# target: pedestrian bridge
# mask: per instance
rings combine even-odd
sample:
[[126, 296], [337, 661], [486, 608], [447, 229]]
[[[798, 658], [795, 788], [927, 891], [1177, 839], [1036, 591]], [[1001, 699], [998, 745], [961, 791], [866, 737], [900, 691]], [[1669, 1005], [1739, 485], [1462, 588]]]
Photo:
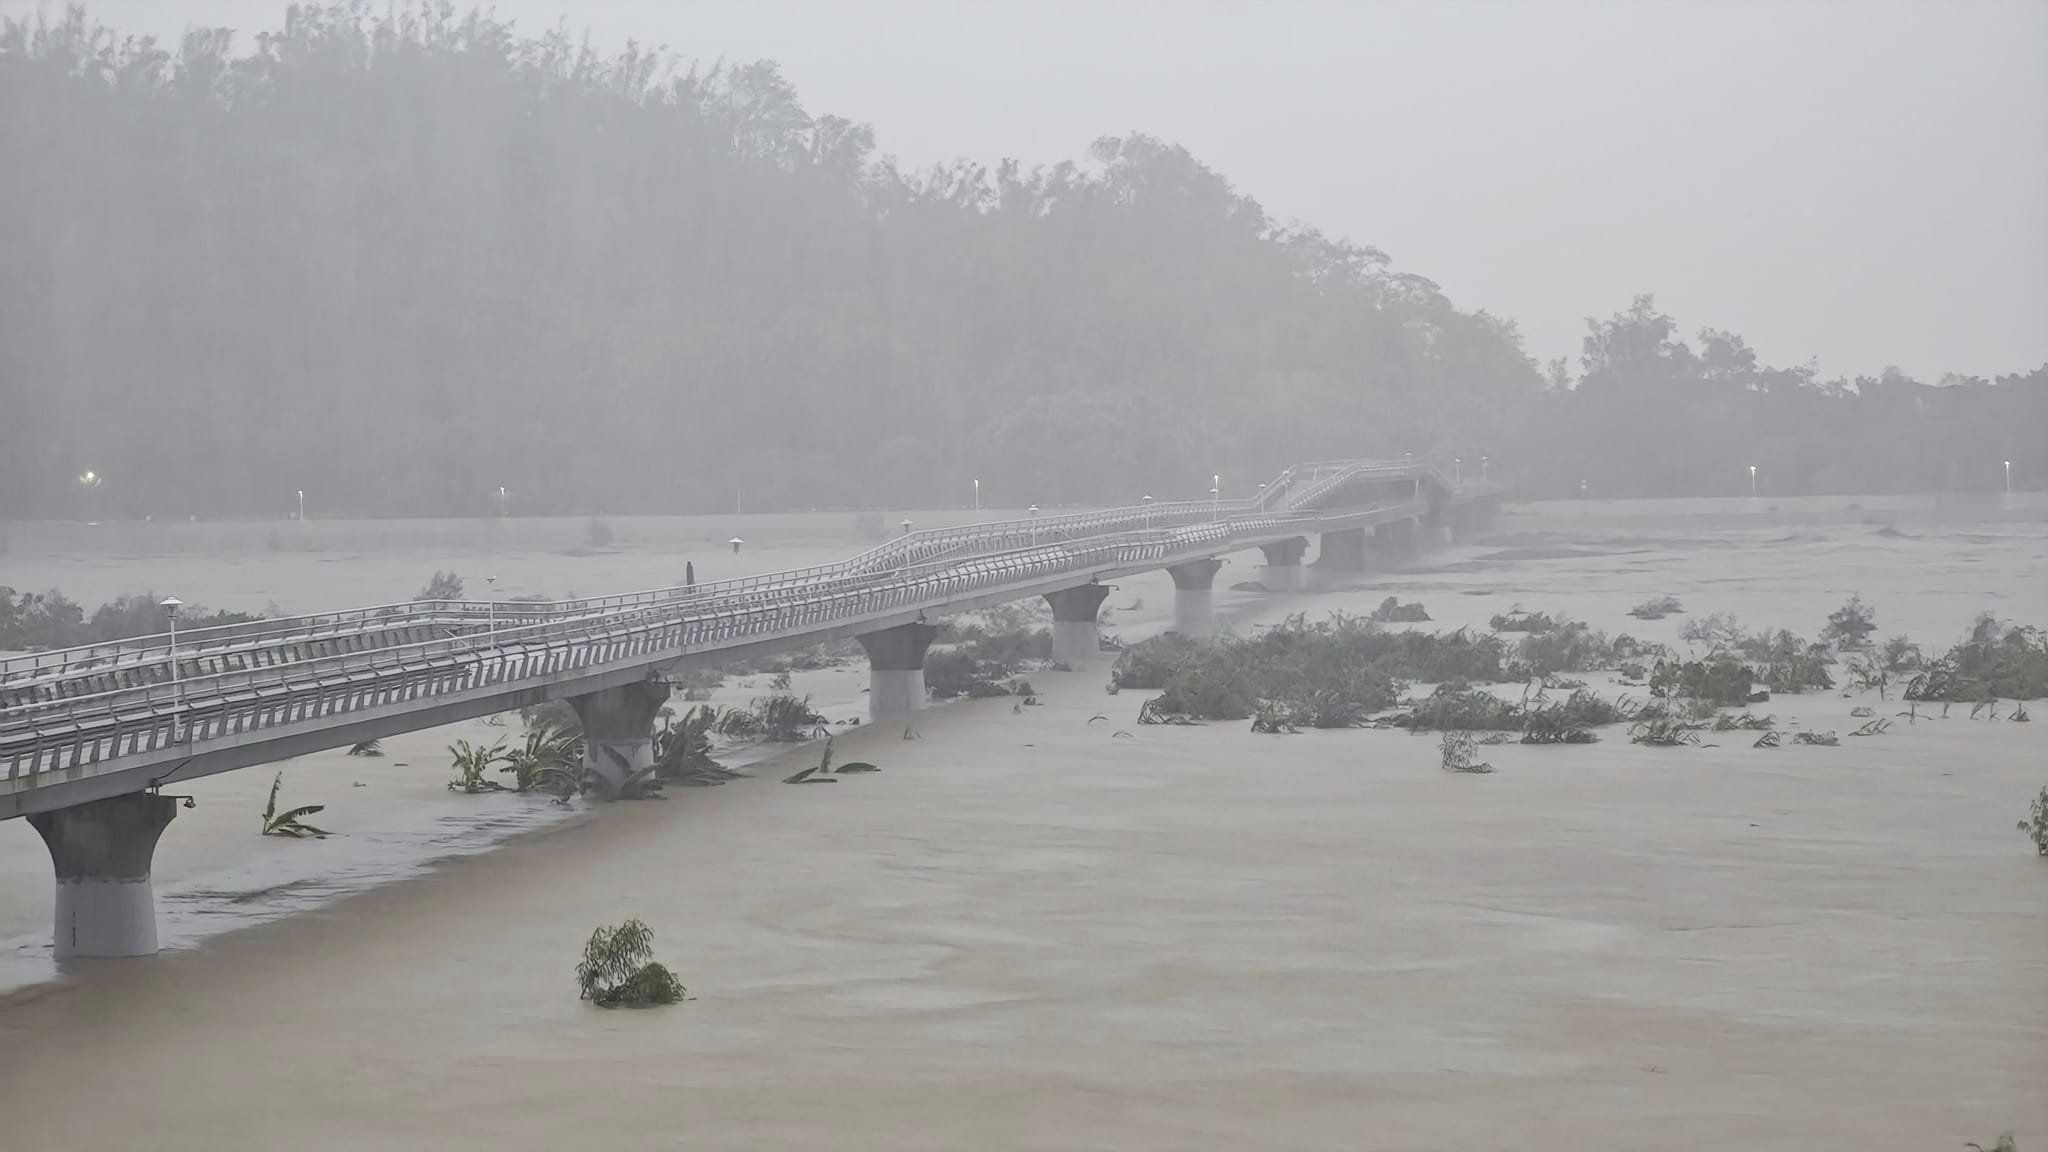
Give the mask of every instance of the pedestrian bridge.
[[58, 872], [58, 955], [130, 955], [156, 951], [147, 865], [176, 801], [155, 793], [166, 784], [549, 701], [570, 700], [584, 721], [586, 773], [600, 790], [625, 786], [651, 762], [653, 725], [672, 680], [698, 668], [849, 637], [859, 639], [871, 659], [870, 713], [878, 718], [924, 706], [922, 661], [940, 616], [1040, 595], [1053, 605], [1055, 660], [1078, 664], [1098, 656], [1097, 614], [1110, 580], [1165, 568], [1175, 579], [1175, 629], [1196, 636], [1210, 632], [1210, 585], [1223, 555], [1258, 547], [1266, 553], [1262, 581], [1276, 592], [1304, 588], [1308, 538], [1320, 537], [1319, 569], [1362, 571], [1370, 548], [1396, 554], [1483, 524], [1498, 503], [1497, 487], [1454, 484], [1425, 464], [1341, 460], [1296, 466], [1246, 500], [1156, 503], [910, 533], [836, 565], [608, 597], [549, 602], [423, 601], [180, 632], [102, 644], [0, 660], [0, 819], [27, 815], [49, 843]]

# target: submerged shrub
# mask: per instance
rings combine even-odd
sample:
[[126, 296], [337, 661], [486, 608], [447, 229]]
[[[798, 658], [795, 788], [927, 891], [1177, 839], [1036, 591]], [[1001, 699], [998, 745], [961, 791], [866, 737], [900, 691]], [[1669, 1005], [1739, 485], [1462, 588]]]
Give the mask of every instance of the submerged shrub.
[[1658, 620], [1670, 615], [1683, 611], [1683, 606], [1677, 598], [1665, 595], [1641, 603], [1630, 609], [1628, 613], [1632, 617], [1648, 620]]
[[651, 929], [639, 919], [630, 919], [615, 927], [598, 927], [586, 943], [582, 959], [576, 971], [580, 997], [603, 1007], [641, 1007], [673, 1003], [683, 999], [687, 991], [671, 971], [653, 960]]
[[1551, 631], [1558, 624], [1549, 615], [1540, 612], [1530, 613], [1515, 605], [1506, 614], [1497, 614], [1490, 619], [1490, 627], [1497, 632], [1513, 632], [1536, 633]]
[[1703, 661], [1658, 661], [1651, 674], [1650, 683], [1652, 695], [1663, 698], [1685, 697], [1711, 707], [1741, 706], [1750, 702], [1753, 679], [1751, 671], [1743, 661], [1732, 656], [1722, 655]]
[[2033, 699], [2048, 695], [2048, 637], [2037, 628], [2016, 626], [2003, 628], [1986, 613], [1973, 628], [1970, 638], [1936, 659], [1924, 661], [1920, 672], [1913, 676], [1905, 692], [1907, 700], [1978, 702], [2002, 698]]
[[1859, 595], [1852, 595], [1850, 600], [1830, 615], [1821, 632], [1821, 639], [1843, 648], [1859, 648], [1867, 645], [1867, 636], [1876, 630], [1873, 610], [1862, 602]]
[[1370, 619], [1376, 622], [1429, 622], [1431, 618], [1421, 603], [1401, 604], [1395, 596], [1389, 596], [1370, 614]]
[[2034, 843], [2040, 856], [2048, 856], [2048, 787], [2043, 787], [2040, 793], [2033, 801], [2029, 820], [2023, 820], [2018, 823], [2018, 829], [2028, 834]]

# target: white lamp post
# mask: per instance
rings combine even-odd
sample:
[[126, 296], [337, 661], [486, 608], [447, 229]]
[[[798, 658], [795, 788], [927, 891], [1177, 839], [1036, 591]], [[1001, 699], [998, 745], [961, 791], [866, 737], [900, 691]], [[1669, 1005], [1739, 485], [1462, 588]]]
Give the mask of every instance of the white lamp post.
[[1454, 458], [1454, 485], [1458, 486], [1462, 486], [1462, 458]]
[[485, 576], [487, 587], [488, 634], [495, 637], [495, 583], [498, 578], [494, 575]]
[[1028, 515], [1031, 520], [1031, 524], [1029, 536], [1031, 545], [1035, 547], [1036, 541], [1036, 519], [1040, 511], [1039, 506], [1034, 503], [1028, 507]]
[[169, 624], [169, 637], [168, 654], [176, 713], [173, 740], [181, 740], [184, 727], [180, 670], [176, 652], [176, 628], [178, 616], [184, 603], [174, 596], [160, 601], [159, 605], [166, 613]]
[[1758, 481], [1757, 483], [1758, 471], [1757, 466], [1751, 464], [1748, 468], [1752, 498], [1756, 497], [1758, 493]]
[[305, 507], [304, 494], [303, 490], [297, 490], [298, 519], [302, 524], [305, 519]]
[[975, 523], [979, 523], [981, 518], [981, 484], [977, 477], [973, 482], [973, 506]]
[[1152, 508], [1155, 502], [1153, 496], [1147, 494], [1141, 497], [1141, 503], [1144, 509], [1144, 524], [1148, 531], [1152, 523]]
[[1483, 455], [1481, 459], [1482, 475], [1482, 483], [1487, 482], [1489, 470], [1489, 457]]
[[904, 536], [910, 535], [913, 523], [912, 519], [906, 518], [899, 522]]
[[744, 542], [741, 537], [735, 536], [728, 541], [734, 555], [738, 555]]
[[2005, 490], [2007, 495], [2010, 496], [2012, 491], [2012, 480], [2011, 476], [2012, 462], [2008, 460], [2003, 461], [2004, 470]]
[[498, 489], [498, 493], [500, 500], [500, 514], [501, 518], [507, 517], [507, 505], [508, 495], [506, 487], [501, 485]]

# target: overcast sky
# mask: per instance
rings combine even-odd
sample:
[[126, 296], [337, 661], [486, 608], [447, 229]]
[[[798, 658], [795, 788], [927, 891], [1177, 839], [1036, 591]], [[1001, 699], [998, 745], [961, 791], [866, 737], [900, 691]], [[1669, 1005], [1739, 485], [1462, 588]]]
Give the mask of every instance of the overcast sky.
[[[1825, 375], [1872, 373], [1893, 362], [1930, 381], [1946, 371], [1993, 375], [2048, 363], [2048, 3], [1351, 3], [670, 3], [653, 0], [500, 0], [493, 7], [531, 33], [564, 17], [606, 46], [633, 37], [699, 58], [777, 59], [810, 108], [873, 123], [881, 149], [912, 166], [955, 157], [1049, 161], [1078, 157], [1095, 136], [1139, 130], [1181, 142], [1282, 219], [1299, 219], [1387, 250], [1402, 269], [1434, 277], [1459, 304], [1515, 317], [1537, 359], [1577, 353], [1584, 316], [1614, 312], [1648, 291], [1690, 331], [1704, 325], [1742, 331], [1770, 362], [1818, 360]], [[173, 39], [188, 24], [220, 24], [249, 32], [281, 23], [283, 4], [248, 0], [126, 0], [92, 7], [99, 19]], [[34, 11], [34, 0], [0, 0], [8, 15]]]

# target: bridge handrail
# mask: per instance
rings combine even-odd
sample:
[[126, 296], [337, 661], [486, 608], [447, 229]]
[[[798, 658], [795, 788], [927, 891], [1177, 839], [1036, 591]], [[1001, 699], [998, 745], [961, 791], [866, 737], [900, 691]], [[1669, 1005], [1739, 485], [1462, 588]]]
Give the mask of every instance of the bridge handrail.
[[256, 692], [374, 670], [383, 665], [398, 668], [432, 657], [463, 659], [511, 650], [570, 645], [606, 636], [681, 622], [686, 645], [703, 642], [700, 633], [725, 621], [747, 618], [756, 626], [725, 630], [718, 638], [731, 639], [777, 630], [779, 609], [795, 609], [802, 619], [815, 619], [818, 604], [936, 584], [943, 589], [966, 577], [979, 586], [1032, 575], [1091, 569], [1110, 559], [1124, 564], [1174, 554], [1210, 551], [1234, 535], [1283, 530], [1308, 531], [1325, 522], [1412, 509], [1412, 502], [1293, 516], [1265, 515], [1170, 529], [1154, 529], [1095, 538], [1077, 548], [1068, 544], [1044, 544], [964, 562], [942, 562], [893, 572], [880, 579], [849, 578], [826, 586], [813, 585], [805, 597], [764, 602], [697, 603], [681, 616], [654, 605], [626, 613], [606, 613], [506, 628], [488, 636], [475, 634], [396, 645], [367, 652], [340, 653], [285, 665], [222, 671], [172, 684], [157, 683], [86, 696], [32, 702], [0, 713], [0, 743], [18, 743], [18, 737], [54, 714], [78, 724], [105, 720], [120, 706], [191, 713], [218, 706], [204, 702], [210, 692], [225, 697], [230, 689]]
[[[1292, 479], [1304, 471], [1316, 476], [1329, 469], [1346, 470], [1345, 475], [1429, 471], [1426, 466], [1384, 461], [1331, 461], [1291, 467], [1253, 498], [1228, 501], [1184, 501], [1123, 506], [1086, 512], [949, 527], [908, 534], [840, 562], [697, 585], [674, 586], [611, 596], [554, 601], [415, 601], [180, 631], [178, 649], [181, 660], [273, 642], [304, 643], [329, 637], [410, 624], [476, 623], [494, 616], [571, 615], [808, 582], [838, 574], [873, 572], [892, 557], [928, 560], [977, 541], [1005, 544], [1015, 536], [1070, 535], [1078, 530], [1092, 533], [1137, 522], [1148, 525], [1193, 522], [1246, 511], [1261, 511], [1278, 499], [1294, 507], [1311, 495], [1293, 490]], [[108, 671], [126, 665], [169, 663], [170, 634], [163, 633], [0, 659], [0, 684], [63, 678], [67, 673]]]

